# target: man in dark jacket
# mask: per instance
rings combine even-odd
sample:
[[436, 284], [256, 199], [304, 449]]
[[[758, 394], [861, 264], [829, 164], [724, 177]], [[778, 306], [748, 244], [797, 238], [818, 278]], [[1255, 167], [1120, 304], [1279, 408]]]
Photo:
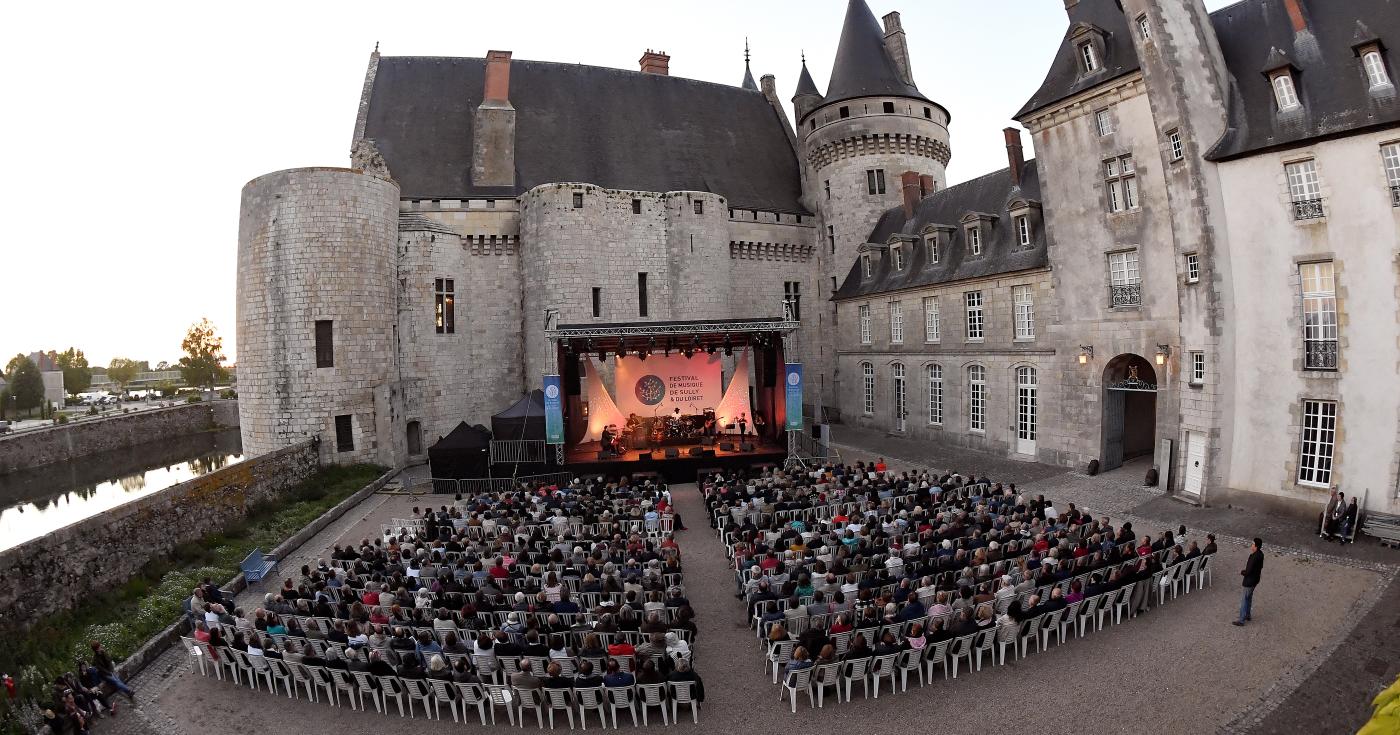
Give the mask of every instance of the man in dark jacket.
[[1237, 626], [1242, 626], [1251, 620], [1251, 613], [1252, 597], [1255, 589], [1260, 581], [1263, 563], [1262, 540], [1256, 537], [1253, 541], [1250, 554], [1245, 567], [1241, 572], [1243, 592], [1239, 618], [1232, 623]]

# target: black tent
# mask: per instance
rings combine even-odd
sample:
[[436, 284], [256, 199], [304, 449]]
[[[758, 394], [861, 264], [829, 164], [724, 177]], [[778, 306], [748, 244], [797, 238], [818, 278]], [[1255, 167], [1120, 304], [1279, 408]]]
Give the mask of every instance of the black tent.
[[527, 440], [545, 440], [546, 436], [543, 394], [542, 390], [536, 389], [506, 409], [494, 415], [491, 420], [492, 432], [495, 438], [502, 441]]
[[489, 446], [492, 436], [490, 432], [480, 425], [474, 426], [461, 422], [456, 428], [429, 448], [428, 452], [432, 476], [436, 478], [451, 479], [488, 477], [489, 473]]

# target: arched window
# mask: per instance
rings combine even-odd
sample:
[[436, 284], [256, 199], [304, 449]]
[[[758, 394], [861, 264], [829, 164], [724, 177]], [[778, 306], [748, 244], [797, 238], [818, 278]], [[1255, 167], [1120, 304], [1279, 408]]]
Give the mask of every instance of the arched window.
[[941, 425], [943, 421], [943, 369], [940, 365], [935, 364], [927, 366], [928, 402], [928, 424], [933, 425]]
[[977, 432], [984, 432], [986, 427], [986, 396], [985, 367], [978, 365], [973, 365], [968, 368], [969, 402], [969, 430]]
[[863, 378], [863, 412], [867, 415], [873, 415], [875, 407], [875, 371], [872, 363], [868, 362], [862, 362], [861, 366]]

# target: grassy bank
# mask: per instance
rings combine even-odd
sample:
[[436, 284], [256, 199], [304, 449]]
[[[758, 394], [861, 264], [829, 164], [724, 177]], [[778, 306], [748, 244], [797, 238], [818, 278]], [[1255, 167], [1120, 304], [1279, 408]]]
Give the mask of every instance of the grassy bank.
[[[168, 557], [151, 561], [139, 575], [114, 590], [91, 597], [77, 608], [45, 619], [22, 635], [8, 636], [0, 650], [0, 673], [9, 673], [19, 686], [19, 702], [30, 700], [48, 701], [53, 677], [72, 669], [75, 657], [89, 655], [88, 642], [98, 639], [120, 661], [181, 616], [183, 602], [204, 576], [221, 583], [238, 574], [240, 561], [255, 547], [269, 551], [380, 475], [384, 469], [371, 465], [326, 468], [294, 487], [277, 503], [254, 507], [244, 521], [197, 541], [179, 545]], [[10, 700], [0, 700], [0, 734], [29, 732], [21, 721], [23, 707], [15, 708]]]

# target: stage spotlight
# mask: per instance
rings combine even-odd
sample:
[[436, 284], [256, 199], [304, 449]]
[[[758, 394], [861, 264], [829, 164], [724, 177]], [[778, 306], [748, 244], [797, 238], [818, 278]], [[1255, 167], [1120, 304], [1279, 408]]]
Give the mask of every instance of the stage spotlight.
[[687, 358], [691, 358], [694, 353], [693, 349], [688, 347], [683, 350], [683, 355]]
[[650, 351], [642, 349], [638, 349], [637, 355], [640, 360], [645, 361]]
[[725, 355], [732, 357], [733, 353], [733, 348], [732, 344], [731, 339], [728, 335], [726, 335], [723, 342], [723, 346]]
[[626, 352], [624, 344], [620, 340], [616, 353], [618, 358], [622, 358], [626, 356]]
[[712, 355], [716, 354], [717, 348], [714, 344], [711, 344], [706, 347], [707, 354]]

